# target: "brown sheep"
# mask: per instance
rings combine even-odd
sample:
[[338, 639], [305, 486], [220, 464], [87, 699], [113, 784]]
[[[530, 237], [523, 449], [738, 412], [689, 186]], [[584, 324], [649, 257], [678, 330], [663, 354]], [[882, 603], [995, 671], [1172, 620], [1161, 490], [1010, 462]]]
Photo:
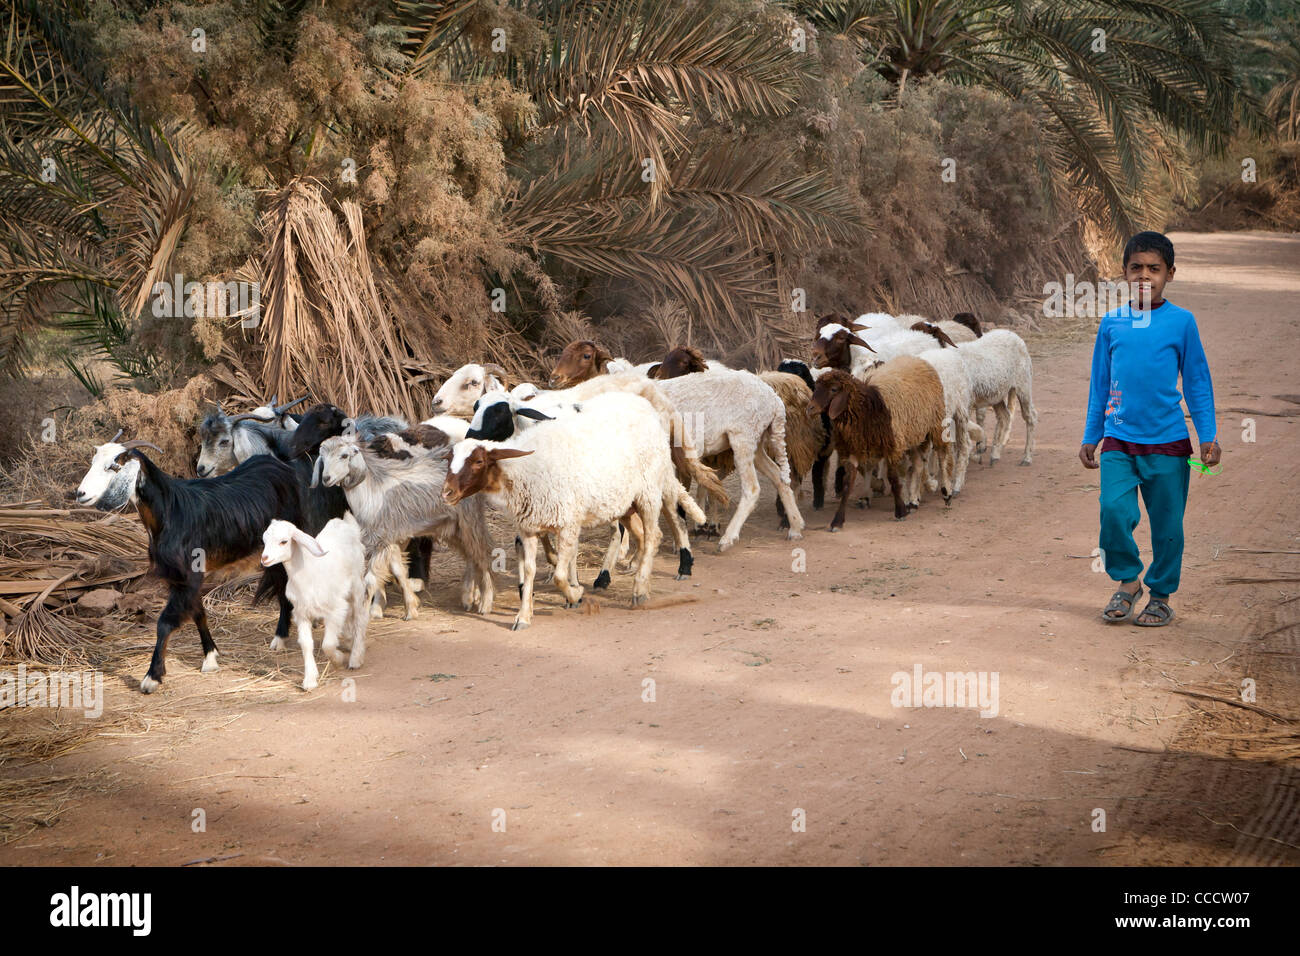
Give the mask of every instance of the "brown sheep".
[[905, 456], [911, 456], [913, 477], [922, 475], [923, 450], [928, 443], [943, 448], [944, 395], [941, 381], [932, 366], [911, 356], [900, 356], [883, 364], [866, 384], [842, 370], [828, 370], [819, 378], [806, 412], [809, 418], [825, 411], [831, 419], [833, 444], [841, 461], [850, 461], [840, 495], [840, 504], [829, 530], [837, 531], [844, 525], [846, 508], [861, 463], [883, 458], [894, 499], [896, 519], [905, 518], [908, 512], [904, 500], [900, 467]]

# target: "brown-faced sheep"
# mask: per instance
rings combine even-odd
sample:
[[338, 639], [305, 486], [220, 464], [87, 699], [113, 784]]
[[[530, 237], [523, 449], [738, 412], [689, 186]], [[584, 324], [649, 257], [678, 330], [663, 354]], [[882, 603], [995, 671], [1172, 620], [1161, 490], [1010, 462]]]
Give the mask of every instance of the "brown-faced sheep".
[[861, 382], [845, 371], [833, 369], [819, 377], [806, 413], [809, 417], [825, 412], [832, 422], [832, 439], [841, 461], [850, 462], [841, 491], [839, 507], [829, 530], [838, 531], [844, 524], [846, 508], [860, 464], [884, 458], [898, 520], [907, 516], [900, 469], [904, 457], [911, 457], [913, 478], [919, 479], [927, 443], [939, 448], [945, 448], [943, 386], [936, 371], [929, 364], [910, 356], [901, 356], [885, 363], [874, 372], [871, 383]]

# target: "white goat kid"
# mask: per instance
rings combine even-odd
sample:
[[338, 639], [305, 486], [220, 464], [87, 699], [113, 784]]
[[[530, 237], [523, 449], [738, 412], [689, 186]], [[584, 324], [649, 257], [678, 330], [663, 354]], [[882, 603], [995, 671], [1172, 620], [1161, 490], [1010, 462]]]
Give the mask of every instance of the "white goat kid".
[[[266, 567], [284, 563], [288, 577], [286, 595], [292, 605], [304, 662], [303, 689], [310, 691], [318, 686], [318, 671], [315, 663], [312, 628], [316, 620], [323, 623], [322, 651], [340, 666], [345, 658], [338, 648], [341, 637], [350, 643], [349, 669], [359, 668], [364, 661], [367, 620], [365, 585], [365, 557], [359, 525], [349, 512], [343, 519], [331, 519], [314, 539], [289, 521], [273, 520], [263, 534], [264, 547], [260, 563]], [[283, 641], [278, 638], [272, 643], [272, 650], [283, 650]]]

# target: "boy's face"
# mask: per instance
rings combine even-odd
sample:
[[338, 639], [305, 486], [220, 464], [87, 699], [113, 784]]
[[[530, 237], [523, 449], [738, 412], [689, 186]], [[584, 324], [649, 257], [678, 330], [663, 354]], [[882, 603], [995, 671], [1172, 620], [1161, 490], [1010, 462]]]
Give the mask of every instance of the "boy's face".
[[1175, 268], [1167, 265], [1158, 251], [1143, 251], [1132, 253], [1125, 267], [1125, 279], [1129, 286], [1132, 300], [1139, 308], [1146, 309], [1163, 300], [1163, 291], [1166, 284], [1173, 279]]

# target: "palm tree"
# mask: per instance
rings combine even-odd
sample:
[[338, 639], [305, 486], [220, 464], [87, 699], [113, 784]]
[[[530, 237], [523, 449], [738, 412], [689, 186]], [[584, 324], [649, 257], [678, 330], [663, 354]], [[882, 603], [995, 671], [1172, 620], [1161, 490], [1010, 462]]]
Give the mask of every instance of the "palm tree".
[[851, 235], [862, 228], [849, 197], [833, 186], [824, 171], [783, 173], [783, 156], [774, 149], [765, 153], [741, 135], [717, 130], [716, 117], [776, 116], [790, 111], [816, 66], [812, 57], [794, 54], [787, 43], [715, 12], [710, 5], [659, 0], [513, 2], [509, 5], [540, 20], [550, 40], [545, 45], [495, 58], [475, 55], [471, 35], [480, 27], [483, 7], [475, 2], [395, 2], [407, 29], [411, 71], [442, 67], [468, 82], [490, 74], [504, 75], [531, 94], [537, 113], [511, 157], [520, 171], [518, 189], [504, 212], [510, 240], [545, 263], [597, 277], [628, 280], [682, 300], [697, 315], [718, 320], [745, 335], [762, 334], [763, 320], [779, 308], [774, 257], [778, 250]]
[[130, 346], [132, 323], [141, 313], [156, 282], [166, 276], [186, 224], [196, 183], [194, 172], [178, 143], [176, 132], [147, 123], [130, 105], [106, 95], [104, 79], [93, 59], [74, 38], [64, 17], [78, 11], [26, 0], [10, 7], [0, 50], [0, 242], [0, 370], [16, 375], [27, 357], [29, 340], [36, 328], [57, 313], [90, 344], [112, 357], [128, 374], [150, 376], [157, 371], [154, 359]]
[[983, 86], [1030, 105], [1038, 112], [1051, 152], [1052, 177], [1058, 198], [1070, 198], [1113, 238], [1145, 228], [1156, 208], [1159, 170], [1181, 188], [1188, 168], [1182, 154], [1188, 145], [1213, 154], [1225, 149], [1238, 118], [1258, 127], [1261, 118], [1256, 103], [1244, 93], [1231, 63], [1233, 27], [1214, 0], [805, 0], [791, 6], [818, 27], [849, 38], [858, 45], [863, 60], [903, 90], [909, 79], [933, 76], [953, 83]]

